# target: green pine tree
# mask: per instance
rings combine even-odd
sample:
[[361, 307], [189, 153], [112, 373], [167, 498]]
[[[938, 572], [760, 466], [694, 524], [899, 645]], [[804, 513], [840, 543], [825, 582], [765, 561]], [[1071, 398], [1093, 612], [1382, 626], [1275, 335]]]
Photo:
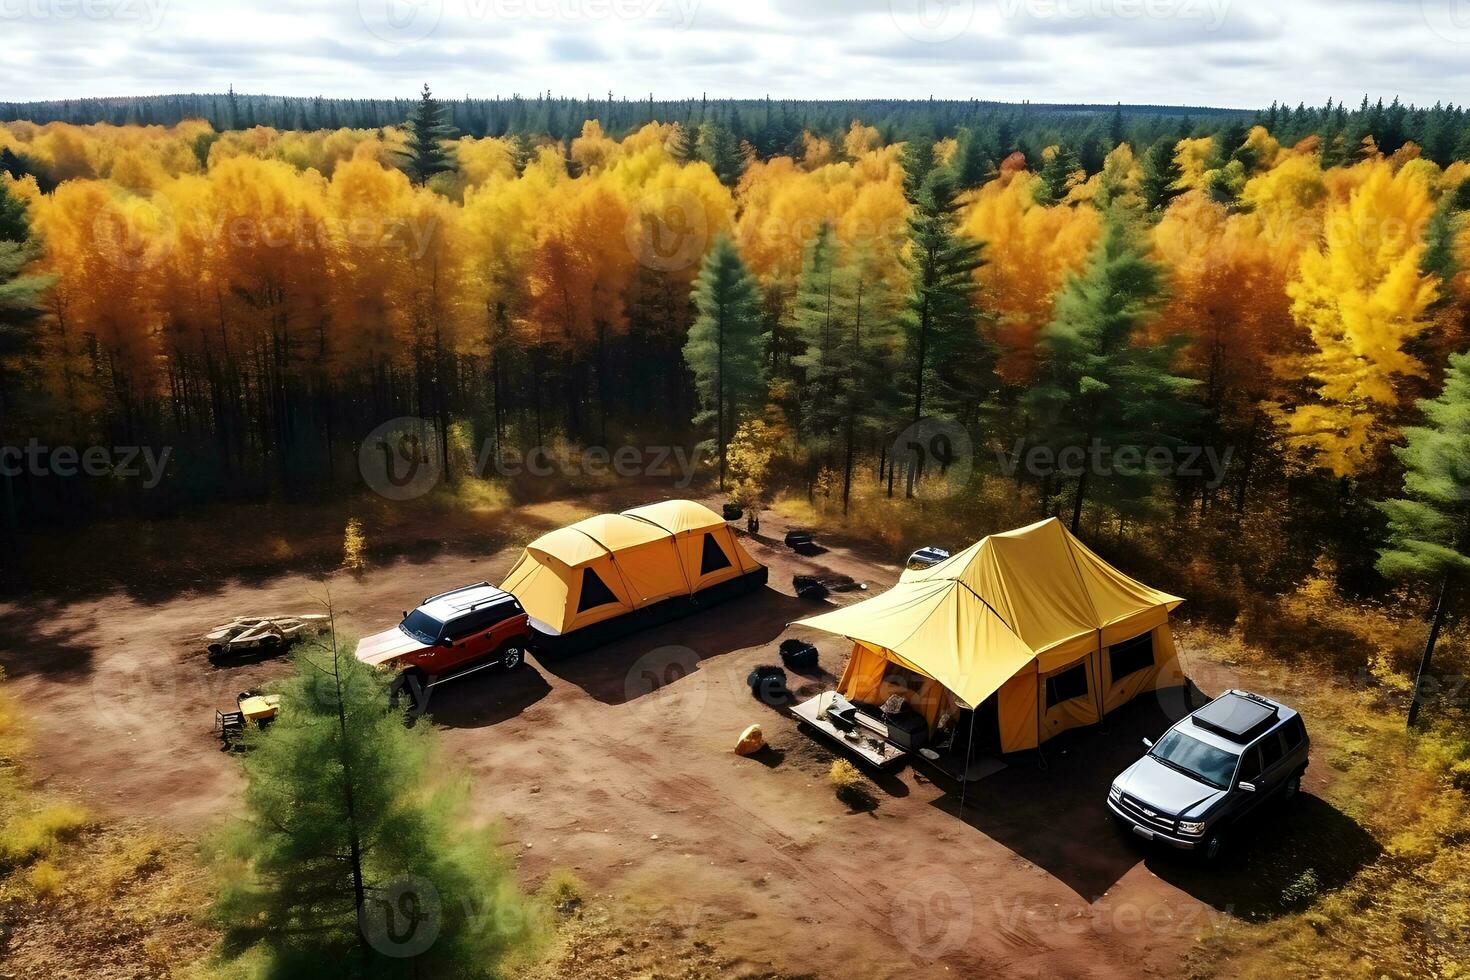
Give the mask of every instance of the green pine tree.
[[1067, 195], [1071, 178], [1081, 168], [1077, 157], [1067, 146], [1059, 146], [1048, 156], [1039, 174], [1040, 180], [1035, 187], [1034, 196], [1037, 203], [1044, 205], [1054, 205], [1062, 201]]
[[944, 167], [932, 171], [920, 192], [908, 225], [912, 245], [907, 261], [912, 284], [901, 321], [905, 331], [911, 386], [914, 423], [924, 419], [926, 411], [948, 414], [966, 423], [975, 421], [989, 388], [993, 354], [981, 331], [982, 314], [977, 299], [976, 271], [983, 263], [983, 245], [958, 231], [956, 193], [952, 177]]
[[934, 140], [929, 136], [920, 134], [910, 138], [903, 145], [901, 161], [905, 176], [904, 180], [906, 194], [911, 202], [917, 202], [927, 179], [937, 166], [935, 155]]
[[842, 454], [844, 514], [849, 508], [858, 439], [864, 435], [887, 432], [895, 418], [897, 405], [890, 396], [899, 344], [895, 299], [878, 274], [871, 251], [861, 250], [842, 257], [833, 227], [825, 223], [806, 249], [796, 300], [793, 334], [801, 351], [792, 362], [802, 373], [800, 389], [801, 427], [804, 443], [823, 455]]
[[1470, 458], [1470, 352], [1450, 356], [1443, 387], [1437, 398], [1418, 402], [1426, 425], [1404, 429], [1405, 444], [1395, 450], [1406, 469], [1403, 484], [1405, 497], [1377, 504], [1388, 520], [1387, 541], [1379, 552], [1378, 570], [1388, 578], [1435, 583], [1436, 595], [1430, 619], [1430, 630], [1414, 687], [1408, 719], [1410, 729], [1418, 724], [1424, 686], [1429, 680], [1434, 651], [1452, 601], [1470, 564], [1466, 551], [1470, 543], [1470, 471], [1465, 464]]
[[436, 174], [453, 171], [456, 167], [453, 157], [444, 144], [454, 136], [454, 131], [445, 118], [445, 112], [432, 95], [427, 82], [423, 87], [418, 104], [408, 122], [408, 135], [402, 168], [414, 184], [423, 185]]
[[353, 657], [350, 649], [329, 639], [311, 644], [299, 654], [296, 674], [281, 686], [282, 714], [267, 731], [249, 733], [243, 765], [247, 780], [242, 815], [218, 840], [220, 886], [213, 913], [224, 929], [224, 953], [262, 958], [265, 976], [365, 978], [418, 976], [485, 978], [500, 976], [498, 965], [510, 948], [529, 939], [526, 910], [491, 836], [466, 821], [462, 783], [445, 777], [432, 725], [406, 726], [403, 712], [391, 709], [385, 677]]
[[738, 425], [759, 411], [766, 391], [767, 364], [765, 354], [767, 335], [764, 329], [759, 286], [741, 258], [731, 237], [722, 234], [714, 243], [695, 282], [692, 299], [698, 313], [682, 353], [694, 377], [701, 408], [693, 423], [704, 427], [714, 423], [714, 441], [709, 444], [718, 455], [720, 489], [725, 489], [728, 444]]
[[700, 127], [697, 149], [699, 159], [708, 164], [722, 183], [733, 188], [738, 182], [745, 168], [745, 161], [738, 141], [732, 131], [721, 123], [711, 120]]
[[[1137, 342], [1138, 330], [1158, 311], [1163, 299], [1163, 270], [1147, 257], [1147, 247], [1135, 229], [1137, 218], [1118, 207], [1106, 215], [1103, 235], [1085, 267], [1066, 281], [1057, 296], [1053, 318], [1037, 340], [1046, 360], [1039, 378], [1022, 400], [1035, 419], [1038, 442], [1049, 447], [1060, 462], [1064, 450], [1085, 455], [1075, 489], [1071, 527], [1078, 532], [1084, 503], [1094, 488], [1121, 509], [1141, 504], [1158, 475], [1140, 464], [1118, 473], [1125, 452], [1143, 458], [1152, 447], [1172, 445], [1196, 413], [1187, 396], [1196, 383], [1171, 372], [1178, 343], [1151, 345]], [[1092, 449], [1096, 444], [1111, 452], [1114, 463], [1107, 474], [1092, 472]]]
[[1168, 138], [1154, 143], [1146, 153], [1142, 162], [1140, 188], [1143, 195], [1145, 208], [1150, 211], [1163, 211], [1173, 199], [1183, 192], [1178, 183], [1184, 176], [1175, 156], [1176, 143]]
[[[36, 253], [24, 204], [0, 185], [0, 447], [7, 444], [9, 420], [14, 413], [21, 382], [28, 375], [21, 362], [38, 344], [44, 296], [54, 278], [26, 272]], [[0, 505], [3, 509], [3, 528], [10, 533], [18, 527], [13, 476], [6, 472], [0, 485]]]
[[985, 183], [996, 169], [996, 164], [984, 139], [978, 131], [969, 129], [961, 132], [954, 167], [956, 186], [962, 190], [970, 190], [978, 187]]

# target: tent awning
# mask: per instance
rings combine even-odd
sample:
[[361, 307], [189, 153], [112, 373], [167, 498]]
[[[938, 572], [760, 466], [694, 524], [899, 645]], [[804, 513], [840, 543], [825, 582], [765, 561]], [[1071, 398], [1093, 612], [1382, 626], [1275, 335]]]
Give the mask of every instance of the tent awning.
[[903, 583], [872, 599], [796, 623], [850, 639], [889, 653], [902, 664], [934, 679], [970, 706], [979, 705], [1037, 657], [989, 606], [960, 582], [943, 581]]

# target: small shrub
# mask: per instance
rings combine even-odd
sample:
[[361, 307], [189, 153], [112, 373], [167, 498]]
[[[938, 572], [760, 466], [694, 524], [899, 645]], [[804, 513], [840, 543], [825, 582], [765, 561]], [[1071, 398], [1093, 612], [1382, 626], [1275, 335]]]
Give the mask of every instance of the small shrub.
[[82, 808], [69, 804], [60, 804], [46, 807], [37, 811], [16, 816], [0, 828], [0, 864], [12, 866], [24, 865], [51, 855], [59, 842], [72, 838], [85, 826], [87, 818]]
[[549, 875], [542, 889], [543, 896], [547, 902], [558, 914], [569, 915], [581, 907], [584, 902], [585, 884], [568, 869], [554, 869]]
[[38, 897], [44, 899], [53, 898], [60, 893], [64, 880], [64, 874], [48, 860], [41, 860], [29, 869], [26, 876], [26, 882], [32, 892]]
[[361, 522], [356, 518], [350, 518], [346, 524], [344, 534], [342, 567], [345, 571], [360, 572], [366, 568], [366, 541]]
[[830, 780], [834, 787], [839, 793], [853, 790], [862, 784], [863, 777], [860, 771], [850, 762], [844, 759], [838, 759], [833, 762], [829, 775]]

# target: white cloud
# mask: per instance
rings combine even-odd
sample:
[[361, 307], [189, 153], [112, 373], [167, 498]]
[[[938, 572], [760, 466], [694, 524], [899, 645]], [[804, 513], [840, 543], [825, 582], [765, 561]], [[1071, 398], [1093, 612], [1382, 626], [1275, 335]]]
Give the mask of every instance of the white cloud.
[[0, 64], [0, 101], [224, 90], [336, 96], [410, 96], [421, 80], [446, 93], [486, 96], [526, 91], [649, 93], [665, 99], [699, 94], [812, 98], [935, 97], [1101, 103], [1126, 102], [1243, 106], [1395, 94], [1422, 104], [1461, 100], [1470, 51], [1470, 20], [1455, 19], [1452, 0], [1070, 0], [323, 0], [0, 0], [0, 30], [8, 56]]

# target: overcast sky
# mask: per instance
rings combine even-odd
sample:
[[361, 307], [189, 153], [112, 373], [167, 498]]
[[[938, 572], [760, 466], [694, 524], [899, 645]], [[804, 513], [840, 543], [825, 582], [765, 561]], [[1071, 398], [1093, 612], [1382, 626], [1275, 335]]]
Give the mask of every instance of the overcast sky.
[[982, 98], [1008, 101], [1193, 104], [1238, 107], [1397, 95], [1421, 103], [1470, 100], [1470, 0], [316, 0], [0, 0], [0, 101], [224, 90], [326, 96], [411, 96], [424, 80], [442, 95], [504, 96], [550, 90], [566, 95], [699, 96]]

